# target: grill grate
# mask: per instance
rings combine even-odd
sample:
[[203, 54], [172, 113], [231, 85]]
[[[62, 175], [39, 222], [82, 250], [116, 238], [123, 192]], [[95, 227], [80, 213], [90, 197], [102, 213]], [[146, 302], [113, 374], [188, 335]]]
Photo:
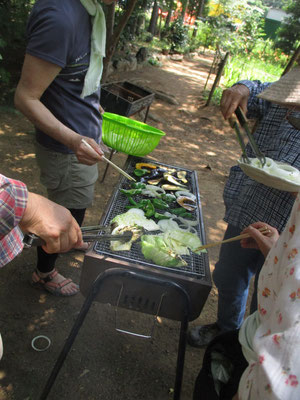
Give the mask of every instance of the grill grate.
[[[186, 267], [165, 267], [154, 264], [147, 261], [142, 254], [140, 245], [138, 241], [133, 243], [130, 251], [115, 252], [110, 250], [110, 241], [102, 241], [96, 242], [93, 249], [96, 253], [112, 257], [118, 259], [153, 267], [155, 269], [175, 272], [177, 274], [181, 274], [195, 278], [202, 279], [209, 278], [206, 277], [208, 262], [208, 257], [207, 253], [202, 253], [198, 255], [191, 252], [189, 256], [182, 256], [187, 263]], [[195, 195], [197, 200], [197, 205], [196, 209], [193, 213], [195, 220], [197, 217], [198, 223], [195, 227], [202, 243], [205, 243], [205, 236], [201, 210], [201, 205], [199, 192], [197, 182], [196, 172], [178, 167], [156, 162], [148, 159], [135, 157], [129, 157], [125, 168], [126, 172], [133, 176], [136, 162], [146, 162], [167, 168], [171, 168], [177, 171], [186, 171], [187, 177], [189, 184], [189, 191]], [[126, 206], [129, 202], [125, 195], [121, 194], [119, 188], [130, 189], [130, 184], [126, 178], [122, 177], [118, 186], [113, 194], [109, 208], [102, 220], [103, 225], [108, 225], [114, 217], [127, 211]], [[160, 233], [158, 232], [152, 232], [150, 234]]]

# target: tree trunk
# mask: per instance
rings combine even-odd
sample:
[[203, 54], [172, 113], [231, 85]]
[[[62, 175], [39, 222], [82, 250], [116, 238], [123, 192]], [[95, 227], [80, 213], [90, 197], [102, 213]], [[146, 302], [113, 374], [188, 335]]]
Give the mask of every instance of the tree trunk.
[[106, 43], [110, 43], [113, 33], [115, 18], [115, 3], [112, 3], [111, 5], [107, 7], [106, 18], [106, 34], [107, 36]]
[[[203, 10], [205, 2], [205, 0], [200, 0], [197, 8], [195, 18], [196, 16], [196, 20], [203, 15]], [[197, 23], [198, 22], [195, 22], [194, 31], [193, 29], [192, 37], [196, 37], [198, 28]]]
[[[137, 0], [129, 0], [127, 8], [123, 14], [121, 19], [115, 30], [111, 29], [111, 25], [109, 28], [109, 35], [107, 35], [106, 50], [106, 56], [103, 61], [103, 67], [102, 82], [106, 81], [108, 69], [108, 65], [114, 53], [119, 39], [122, 32], [128, 21], [128, 20], [132, 13], [137, 2]], [[107, 19], [109, 24], [114, 20], [114, 3], [108, 7]], [[113, 10], [109, 9], [113, 6]], [[108, 29], [108, 24], [107, 27]]]
[[156, 27], [158, 16], [158, 8], [157, 0], [155, 0], [154, 3], [153, 7], [152, 12], [151, 18], [149, 26], [148, 31], [149, 32], [154, 36], [156, 32]]
[[141, 33], [142, 29], [145, 24], [145, 15], [147, 7], [147, 0], [144, 0], [141, 7], [141, 11], [143, 11], [143, 12], [142, 16], [140, 13], [137, 19], [136, 34], [138, 37]]
[[181, 15], [183, 22], [184, 20], [184, 19], [186, 11], [188, 4], [188, 0], [183, 0], [182, 3], [182, 8]]
[[169, 3], [168, 11], [168, 15], [167, 15], [165, 24], [165, 28], [169, 28], [168, 27], [170, 24], [171, 19], [173, 11], [174, 0], [171, 0]]

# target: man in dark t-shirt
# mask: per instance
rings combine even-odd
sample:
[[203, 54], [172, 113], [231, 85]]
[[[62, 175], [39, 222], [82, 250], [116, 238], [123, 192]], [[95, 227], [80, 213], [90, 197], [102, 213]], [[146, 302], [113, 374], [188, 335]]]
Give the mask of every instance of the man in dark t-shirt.
[[[98, 176], [97, 164], [101, 159], [103, 153], [100, 147], [101, 137], [100, 92], [100, 76], [94, 91], [86, 96], [82, 96], [86, 75], [89, 69], [93, 46], [91, 46], [91, 35], [103, 12], [99, 3], [92, 0], [37, 0], [29, 17], [27, 29], [27, 47], [21, 77], [16, 90], [15, 105], [34, 125], [36, 130], [36, 157], [41, 173], [41, 182], [46, 186], [49, 199], [68, 208], [81, 226], [86, 208], [91, 205], [93, 199], [94, 185]], [[56, 254], [48, 254], [39, 246], [37, 266], [32, 278], [34, 284], [41, 285], [53, 294], [67, 296], [75, 294], [80, 290], [76, 284], [57, 273], [55, 268]], [[83, 137], [95, 151], [93, 151], [82, 142]], [[108, 5], [115, 0], [103, 0]], [[103, 30], [105, 35], [105, 20]]]

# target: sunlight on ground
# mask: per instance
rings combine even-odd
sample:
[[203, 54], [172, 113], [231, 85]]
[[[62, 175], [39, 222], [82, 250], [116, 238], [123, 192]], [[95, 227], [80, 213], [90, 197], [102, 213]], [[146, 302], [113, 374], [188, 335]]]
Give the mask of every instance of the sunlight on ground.
[[8, 400], [13, 399], [13, 395], [14, 389], [12, 384], [11, 383], [4, 387], [0, 386], [0, 400]]
[[20, 160], [21, 159], [24, 159], [25, 160], [30, 158], [35, 159], [35, 154], [33, 153], [28, 153], [30, 154], [23, 155], [19, 155]]
[[4, 370], [0, 370], [0, 380], [6, 377], [6, 374]]
[[185, 74], [190, 78], [196, 78], [201, 79], [203, 80], [207, 78], [207, 72], [198, 70], [200, 71], [193, 70], [191, 76], [191, 70], [188, 68], [181, 65], [180, 64], [179, 68], [170, 67], [166, 67], [165, 70], [181, 76], [181, 75]]
[[226, 229], [227, 224], [222, 220], [217, 222], [217, 227], [209, 227], [208, 230], [208, 234], [211, 242], [212, 241], [219, 241], [223, 239], [225, 229]]
[[41, 317], [34, 320], [32, 324], [31, 322], [27, 327], [27, 329], [30, 333], [31, 332], [35, 331], [37, 327], [39, 328], [45, 326], [46, 326], [52, 323], [52, 317], [55, 313], [55, 309], [51, 308], [47, 310], [46, 310], [42, 316]]
[[27, 136], [27, 133], [23, 132], [17, 132], [15, 135], [18, 137]]

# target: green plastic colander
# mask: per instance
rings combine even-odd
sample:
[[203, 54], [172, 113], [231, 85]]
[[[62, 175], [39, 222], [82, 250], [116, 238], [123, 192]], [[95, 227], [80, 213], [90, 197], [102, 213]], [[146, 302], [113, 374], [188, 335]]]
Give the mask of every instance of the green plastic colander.
[[102, 137], [104, 144], [113, 149], [126, 154], [141, 157], [146, 155], [153, 151], [156, 148], [160, 141], [161, 137], [166, 134], [162, 131], [144, 123], [116, 114], [106, 112], [101, 116], [103, 117], [102, 132]]

